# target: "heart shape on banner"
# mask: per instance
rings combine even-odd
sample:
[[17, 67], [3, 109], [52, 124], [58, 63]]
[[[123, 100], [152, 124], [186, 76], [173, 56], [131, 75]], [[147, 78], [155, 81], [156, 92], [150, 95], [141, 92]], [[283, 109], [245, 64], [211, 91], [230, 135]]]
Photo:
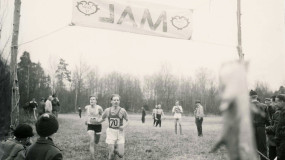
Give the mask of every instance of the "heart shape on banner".
[[176, 30], [181, 30], [185, 28], [190, 24], [189, 19], [183, 16], [174, 16], [176, 17], [172, 17], [171, 21], [173, 26], [176, 28], [178, 29]]
[[89, 16], [96, 13], [99, 10], [98, 5], [97, 5], [94, 3], [90, 1], [89, 2], [85, 1], [80, 1], [79, 3], [78, 1], [76, 6], [79, 12], [83, 13], [84, 15]]

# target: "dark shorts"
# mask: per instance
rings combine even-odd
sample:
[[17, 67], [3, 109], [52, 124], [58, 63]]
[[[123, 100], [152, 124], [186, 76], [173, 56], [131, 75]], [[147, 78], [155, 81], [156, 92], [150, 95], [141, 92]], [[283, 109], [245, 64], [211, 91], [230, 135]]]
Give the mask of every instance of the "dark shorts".
[[102, 125], [101, 124], [99, 125], [94, 125], [88, 124], [87, 131], [90, 130], [92, 130], [97, 133], [100, 133], [102, 129]]

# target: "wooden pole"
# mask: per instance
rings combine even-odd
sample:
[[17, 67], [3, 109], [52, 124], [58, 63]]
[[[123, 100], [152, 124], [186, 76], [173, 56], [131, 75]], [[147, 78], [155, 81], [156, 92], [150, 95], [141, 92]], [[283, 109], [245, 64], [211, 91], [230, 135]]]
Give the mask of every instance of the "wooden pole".
[[19, 91], [18, 87], [17, 68], [17, 63], [18, 43], [19, 30], [20, 20], [20, 16], [21, 0], [15, 0], [14, 3], [14, 9], [13, 28], [12, 42], [11, 51], [11, 59], [10, 66], [11, 80], [12, 90], [11, 115], [10, 114], [11, 120], [11, 126], [14, 127], [19, 123]]
[[242, 40], [241, 25], [241, 0], [237, 0], [237, 21], [238, 35], [237, 34], [238, 38], [238, 43], [237, 47], [239, 58], [240, 60], [244, 60], [244, 55], [242, 51]]

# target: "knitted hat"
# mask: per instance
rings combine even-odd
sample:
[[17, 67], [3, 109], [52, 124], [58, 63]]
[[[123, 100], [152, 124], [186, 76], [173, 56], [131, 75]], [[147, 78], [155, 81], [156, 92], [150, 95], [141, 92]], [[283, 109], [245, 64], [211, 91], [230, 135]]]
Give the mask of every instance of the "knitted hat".
[[58, 122], [56, 118], [53, 114], [49, 113], [44, 113], [46, 114], [41, 115], [37, 121], [36, 124], [36, 130], [39, 136], [40, 135], [42, 137], [47, 137], [57, 132], [57, 131], [59, 127], [59, 126]]
[[18, 138], [25, 138], [34, 136], [32, 127], [30, 125], [26, 124], [19, 124], [14, 131], [14, 136]]
[[255, 91], [251, 90], [249, 94], [251, 96], [256, 96], [257, 94]]

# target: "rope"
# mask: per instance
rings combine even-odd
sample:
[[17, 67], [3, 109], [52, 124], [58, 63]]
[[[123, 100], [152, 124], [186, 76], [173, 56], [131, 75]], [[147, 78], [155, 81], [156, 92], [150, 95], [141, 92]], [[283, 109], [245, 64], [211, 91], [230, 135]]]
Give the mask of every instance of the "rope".
[[66, 25], [64, 26], [59, 28], [53, 31], [46, 34], [40, 36], [34, 39], [24, 42], [20, 44], [17, 45], [19, 46], [30, 43], [43, 38], [53, 34], [64, 29], [66, 29], [64, 28], [70, 25]]
[[260, 152], [257, 150], [256, 150], [258, 154], [265, 158], [267, 160], [271, 160], [268, 158]]

